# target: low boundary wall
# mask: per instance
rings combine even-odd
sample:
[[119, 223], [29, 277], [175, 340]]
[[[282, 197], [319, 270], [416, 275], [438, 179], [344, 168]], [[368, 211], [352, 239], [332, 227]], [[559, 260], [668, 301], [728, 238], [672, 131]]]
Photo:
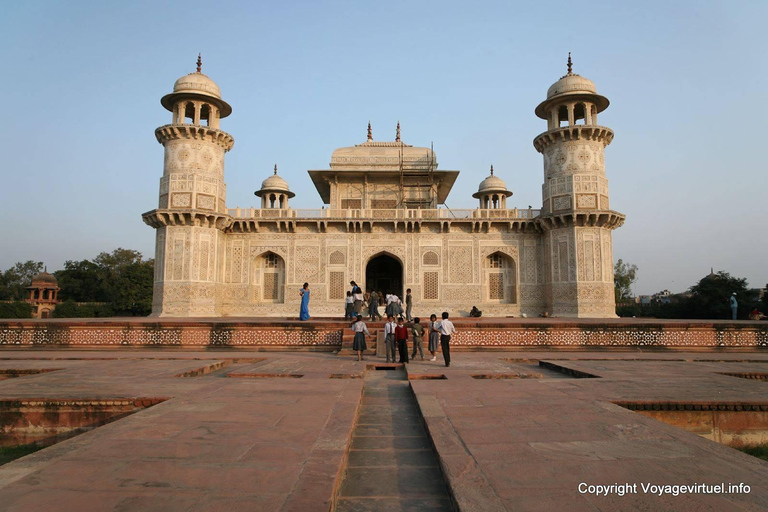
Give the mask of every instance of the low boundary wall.
[[[103, 319], [0, 320], [0, 347], [118, 347], [205, 347], [296, 348], [308, 350], [336, 350], [341, 347], [343, 330], [349, 328], [349, 323], [329, 320], [307, 322], [263, 319], [246, 320], [228, 319], [204, 320], [114, 318]], [[653, 321], [638, 319], [596, 320], [584, 319], [512, 319], [480, 321], [467, 319], [455, 319], [456, 331], [451, 344], [458, 349], [553, 348], [637, 347], [654, 348], [768, 348], [768, 322], [726, 321]], [[375, 331], [383, 327], [382, 323], [368, 323], [369, 331]]]

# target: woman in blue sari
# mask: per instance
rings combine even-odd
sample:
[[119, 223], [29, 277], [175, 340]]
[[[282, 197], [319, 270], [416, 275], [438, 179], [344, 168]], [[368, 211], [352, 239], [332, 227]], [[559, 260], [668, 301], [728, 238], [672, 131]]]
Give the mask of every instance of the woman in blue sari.
[[304, 321], [309, 320], [310, 316], [308, 307], [310, 298], [310, 292], [308, 283], [304, 283], [303, 287], [300, 291], [301, 298], [300, 316], [300, 320]]

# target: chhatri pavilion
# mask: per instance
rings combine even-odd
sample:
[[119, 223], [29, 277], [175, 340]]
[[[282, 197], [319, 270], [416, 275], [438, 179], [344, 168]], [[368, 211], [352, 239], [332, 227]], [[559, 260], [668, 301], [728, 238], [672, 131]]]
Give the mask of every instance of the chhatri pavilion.
[[333, 151], [328, 168], [307, 171], [325, 206], [321, 209], [293, 209], [289, 203], [295, 195], [276, 167], [255, 193], [260, 200], [258, 207], [229, 209], [226, 204], [225, 154], [233, 148], [234, 138], [219, 126], [232, 111], [217, 86], [201, 69], [180, 78], [160, 103], [172, 113], [171, 123], [160, 127], [154, 133], [166, 152], [157, 208], [142, 215], [145, 222], [157, 230], [153, 315], [179, 317], [250, 316], [297, 316], [300, 299], [298, 291], [305, 281], [312, 286], [312, 316], [341, 316], [351, 279], [366, 289], [402, 294], [412, 288], [416, 314], [446, 311], [462, 317], [475, 305], [487, 316], [537, 316], [543, 312], [560, 317], [615, 317], [611, 231], [623, 224], [625, 216], [611, 209], [604, 160], [604, 148], [613, 140], [613, 130], [598, 124], [598, 115], [610, 105], [607, 98], [598, 94], [593, 82], [573, 72], [569, 55], [567, 74], [554, 83], [534, 113], [546, 123], [546, 130], [533, 139], [534, 148], [543, 155], [544, 166], [541, 209], [518, 208], [511, 204], [512, 191], [492, 169], [472, 196], [478, 200], [476, 209], [454, 210], [443, 206], [460, 171], [441, 169], [432, 148], [411, 146], [401, 139], [399, 123], [394, 141], [374, 140], [369, 122], [367, 141]]

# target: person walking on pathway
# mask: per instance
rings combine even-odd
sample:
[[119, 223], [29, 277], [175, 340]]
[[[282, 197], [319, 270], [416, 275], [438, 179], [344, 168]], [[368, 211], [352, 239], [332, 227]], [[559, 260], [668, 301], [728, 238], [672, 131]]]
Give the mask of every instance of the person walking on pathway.
[[362, 354], [367, 348], [365, 337], [370, 335], [364, 322], [362, 316], [358, 315], [355, 322], [353, 323], [351, 327], [354, 333], [353, 350], [357, 351], [358, 362], [363, 360]]
[[437, 361], [436, 354], [439, 346], [440, 340], [440, 333], [438, 329], [438, 324], [436, 315], [432, 314], [430, 317], [430, 321], [428, 325], [428, 349], [432, 356], [431, 361]]
[[369, 306], [369, 314], [372, 322], [378, 320], [376, 319], [381, 319], [381, 315], [380, 315], [378, 310], [379, 294], [374, 290], [370, 291]]
[[411, 315], [412, 311], [413, 301], [411, 289], [407, 289], [406, 292], [405, 302], [406, 306], [406, 319], [409, 323], [413, 319]]
[[441, 321], [438, 325], [438, 329], [440, 333], [440, 342], [446, 367], [450, 367], [450, 343], [451, 337], [456, 331], [453, 323], [449, 320], [449, 316], [448, 312], [443, 312]]
[[734, 292], [730, 298], [730, 306], [732, 314], [732, 320], [736, 320], [737, 318], [738, 304], [736, 297], [737, 294]]
[[409, 362], [408, 355], [408, 349], [407, 345], [408, 331], [404, 324], [404, 320], [402, 317], [398, 319], [398, 323], [395, 332], [395, 336], [397, 341], [399, 356], [399, 363], [403, 363], [407, 364]]
[[420, 323], [420, 318], [414, 318], [414, 323], [411, 328], [411, 332], [413, 337], [413, 350], [411, 356], [410, 355], [411, 360], [415, 360], [417, 349], [419, 350], [421, 360], [424, 361], [424, 352], [422, 346], [422, 341], [424, 333], [424, 327]]
[[301, 299], [300, 314], [300, 320], [305, 321], [310, 318], [309, 309], [310, 293], [309, 284], [305, 282], [300, 292]]
[[394, 318], [390, 314], [388, 317], [388, 321], [385, 325], [384, 331], [385, 335], [386, 363], [395, 362], [395, 331], [398, 325], [394, 322]]
[[353, 304], [354, 300], [351, 292], [347, 290], [346, 294], [345, 307], [345, 320], [350, 319], [350, 320], [354, 318], [353, 309]]

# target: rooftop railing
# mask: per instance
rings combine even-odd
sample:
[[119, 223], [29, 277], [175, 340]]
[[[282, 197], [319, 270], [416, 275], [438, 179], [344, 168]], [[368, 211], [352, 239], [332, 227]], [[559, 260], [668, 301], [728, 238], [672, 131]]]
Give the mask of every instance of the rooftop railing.
[[444, 208], [430, 209], [289, 209], [234, 208], [228, 210], [230, 216], [236, 219], [353, 219], [368, 220], [449, 219], [532, 219], [540, 215], [541, 209], [452, 209]]

